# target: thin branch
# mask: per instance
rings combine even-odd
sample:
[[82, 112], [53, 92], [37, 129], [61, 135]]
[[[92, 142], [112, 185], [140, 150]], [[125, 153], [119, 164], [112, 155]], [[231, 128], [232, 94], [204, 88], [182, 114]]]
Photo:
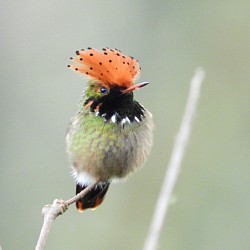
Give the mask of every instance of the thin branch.
[[194, 116], [196, 108], [197, 102], [199, 98], [202, 82], [205, 76], [204, 69], [198, 68], [194, 76], [191, 81], [189, 96], [187, 102], [185, 111], [180, 128], [175, 143], [168, 167], [166, 173], [164, 181], [158, 199], [148, 234], [144, 246], [144, 250], [156, 250], [165, 217], [167, 213], [169, 206], [171, 195], [173, 191], [178, 175], [180, 171], [181, 164], [187, 144], [190, 134], [192, 123]]
[[61, 199], [55, 199], [52, 205], [46, 205], [42, 210], [42, 215], [44, 216], [44, 220], [43, 224], [37, 244], [35, 250], [43, 250], [46, 244], [50, 231], [52, 225], [54, 221], [57, 217], [65, 212], [68, 208], [68, 206], [77, 201], [81, 198], [83, 197], [93, 188], [100, 182], [98, 181], [83, 190], [75, 196], [66, 201], [64, 201]]

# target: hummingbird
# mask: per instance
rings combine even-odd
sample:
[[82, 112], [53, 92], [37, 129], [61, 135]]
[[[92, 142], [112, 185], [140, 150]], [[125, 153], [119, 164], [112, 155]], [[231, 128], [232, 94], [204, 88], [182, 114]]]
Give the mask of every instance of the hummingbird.
[[140, 168], [145, 162], [150, 152], [153, 139], [153, 122], [151, 113], [138, 102], [134, 98], [133, 91], [146, 86], [149, 82], [134, 83], [140, 73], [141, 69], [138, 62], [134, 57], [125, 55], [118, 49], [103, 48], [101, 51], [90, 47], [85, 50], [76, 51], [76, 56], [69, 58], [74, 62], [67, 67], [89, 78], [79, 104], [78, 112], [73, 117], [67, 131], [66, 136], [67, 151], [72, 167], [72, 174], [76, 182], [76, 194], [97, 181], [100, 181], [95, 187], [76, 203], [77, 210], [82, 213], [86, 208], [94, 209], [102, 203], [110, 184], [121, 180], [125, 180], [131, 174]]

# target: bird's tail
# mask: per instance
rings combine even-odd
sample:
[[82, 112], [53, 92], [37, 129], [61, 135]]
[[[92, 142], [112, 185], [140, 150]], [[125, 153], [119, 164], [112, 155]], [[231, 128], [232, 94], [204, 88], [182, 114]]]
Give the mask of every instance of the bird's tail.
[[[99, 206], [102, 202], [109, 187], [110, 183], [108, 182], [103, 182], [105, 183], [101, 183], [96, 186], [91, 190], [82, 198], [76, 202], [76, 206], [79, 212], [82, 213], [84, 210], [89, 208], [94, 209]], [[80, 193], [83, 190], [87, 187], [87, 185], [81, 186], [83, 185], [77, 184], [76, 187], [76, 194]]]

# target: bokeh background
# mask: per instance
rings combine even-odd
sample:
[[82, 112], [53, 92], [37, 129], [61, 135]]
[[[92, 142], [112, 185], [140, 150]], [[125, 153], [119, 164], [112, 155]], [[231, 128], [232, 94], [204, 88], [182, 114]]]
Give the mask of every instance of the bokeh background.
[[136, 98], [153, 113], [156, 127], [153, 151], [145, 167], [125, 183], [112, 185], [104, 203], [99, 209], [79, 215], [73, 205], [67, 213], [57, 219], [53, 226], [46, 249], [138, 250], [142, 248], [180, 123], [188, 93], [190, 80], [197, 66], [203, 66], [207, 72], [191, 137], [173, 197], [174, 201], [170, 208], [159, 243], [159, 249], [190, 250], [250, 249], [250, 40], [250, 0], [192, 1], [142, 1], [82, 1], [48, 1], [15, 0], [0, 2], [1, 57], [0, 106], [1, 113], [0, 174], [0, 244], [4, 250], [34, 249], [42, 223], [41, 210], [44, 204], [51, 203], [54, 198], [68, 198], [74, 195], [75, 188], [65, 151], [65, 132], [71, 116], [77, 111], [77, 104], [86, 81], [66, 68], [75, 50], [88, 47], [101, 48], [106, 46], [118, 48], [139, 60], [142, 68], [141, 80], [151, 82], [149, 86], [136, 93]]

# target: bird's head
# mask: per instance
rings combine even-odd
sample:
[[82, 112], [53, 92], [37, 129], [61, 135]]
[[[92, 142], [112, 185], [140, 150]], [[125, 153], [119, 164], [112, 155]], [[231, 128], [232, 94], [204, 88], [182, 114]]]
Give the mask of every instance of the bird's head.
[[[100, 115], [101, 110], [105, 117], [110, 119], [116, 113], [122, 117], [124, 110], [132, 107], [133, 101], [133, 91], [147, 85], [149, 82], [135, 83], [135, 81], [139, 75], [141, 70], [138, 61], [132, 57], [124, 55], [120, 50], [116, 49], [103, 48], [102, 51], [90, 48], [85, 50], [76, 51], [76, 56], [70, 58], [74, 63], [67, 66], [77, 72], [86, 75], [90, 80], [85, 91], [85, 107]], [[108, 111], [110, 115], [107, 115]]]

